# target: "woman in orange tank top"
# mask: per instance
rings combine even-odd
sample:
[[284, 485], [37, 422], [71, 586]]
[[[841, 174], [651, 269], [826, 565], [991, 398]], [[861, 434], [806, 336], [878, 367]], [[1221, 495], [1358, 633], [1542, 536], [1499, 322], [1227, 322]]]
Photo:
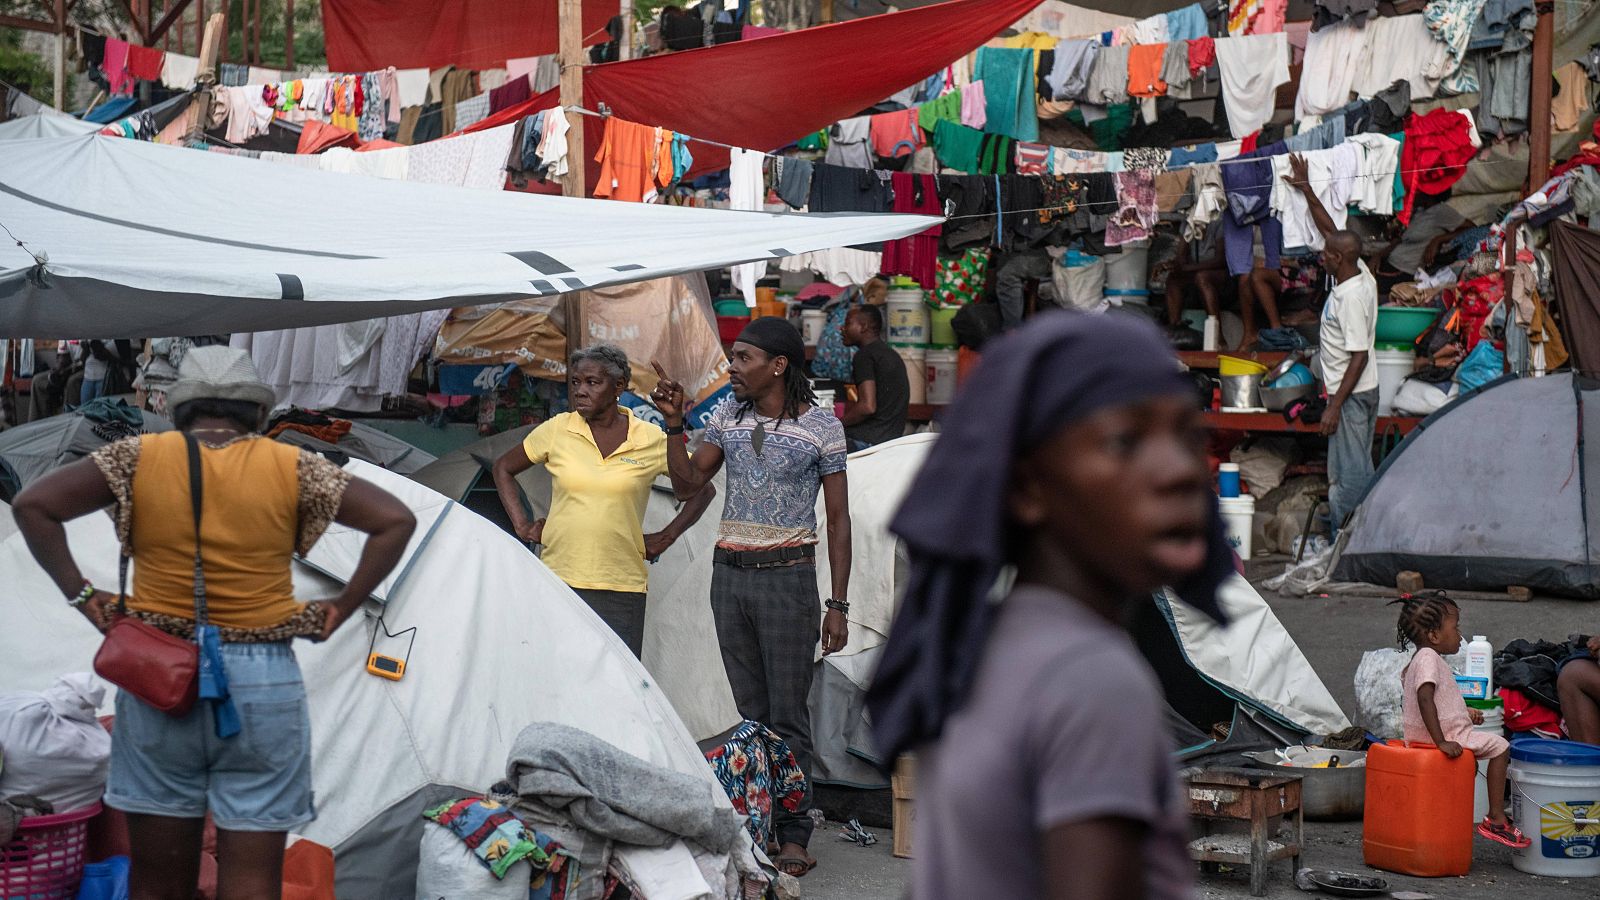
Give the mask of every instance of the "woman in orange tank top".
[[[275, 399], [243, 351], [218, 346], [190, 349], [167, 399], [179, 431], [117, 441], [36, 481], [18, 496], [13, 511], [32, 553], [72, 605], [103, 631], [109, 626], [117, 598], [85, 580], [68, 547], [64, 523], [113, 506], [123, 555], [134, 563], [127, 612], [156, 628], [188, 639], [194, 634], [196, 528], [190, 490], [188, 437], [199, 441], [201, 512], [198, 538], [209, 623], [220, 629], [222, 662], [240, 730], [225, 738], [213, 724], [213, 704], [202, 702], [181, 717], [167, 715], [124, 691], [118, 693], [106, 804], [127, 814], [133, 897], [188, 897], [196, 890], [205, 817], [209, 812], [216, 826], [221, 896], [278, 896], [286, 834], [315, 819], [311, 793], [310, 730], [304, 687], [289, 641], [296, 636], [321, 641], [333, 633], [397, 564], [415, 526], [414, 518], [402, 502], [373, 485], [354, 479], [324, 458], [256, 435]], [[293, 597], [290, 567], [293, 554], [307, 552], [333, 521], [369, 534], [359, 564], [341, 595], [330, 603], [299, 604]]]

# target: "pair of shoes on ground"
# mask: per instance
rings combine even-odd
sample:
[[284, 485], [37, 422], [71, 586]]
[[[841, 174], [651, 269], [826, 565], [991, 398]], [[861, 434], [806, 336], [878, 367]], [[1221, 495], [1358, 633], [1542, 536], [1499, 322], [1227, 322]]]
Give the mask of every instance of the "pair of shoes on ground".
[[1512, 849], [1522, 849], [1531, 845], [1531, 840], [1522, 834], [1518, 828], [1508, 820], [1504, 825], [1496, 825], [1490, 818], [1486, 817], [1477, 825], [1477, 833], [1483, 837], [1501, 844]]

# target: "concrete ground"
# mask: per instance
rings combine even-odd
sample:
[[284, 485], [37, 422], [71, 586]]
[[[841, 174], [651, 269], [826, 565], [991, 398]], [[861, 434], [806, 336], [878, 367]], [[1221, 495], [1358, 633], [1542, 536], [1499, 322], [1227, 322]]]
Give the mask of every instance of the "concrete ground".
[[[1304, 866], [1377, 875], [1388, 880], [1393, 891], [1413, 891], [1443, 900], [1475, 900], [1479, 898], [1518, 898], [1558, 900], [1600, 897], [1600, 879], [1551, 879], [1526, 875], [1513, 869], [1509, 849], [1478, 839], [1472, 872], [1463, 878], [1421, 879], [1377, 872], [1362, 865], [1361, 828], [1357, 823], [1307, 823]], [[1396, 608], [1384, 605], [1384, 599], [1350, 596], [1284, 597], [1266, 593], [1267, 600], [1347, 714], [1355, 712], [1353, 675], [1364, 651], [1395, 645]], [[887, 829], [873, 829], [880, 843], [867, 849], [838, 840], [838, 825], [831, 823], [815, 833], [812, 850], [820, 866], [801, 881], [802, 897], [820, 900], [900, 900], [908, 896], [910, 863], [891, 857], [892, 836]], [[1600, 633], [1600, 606], [1569, 600], [1537, 598], [1530, 602], [1462, 601], [1462, 631], [1467, 635], [1484, 634], [1498, 646], [1517, 638], [1565, 639], [1571, 632]], [[1203, 898], [1249, 898], [1247, 870], [1201, 877], [1195, 896]], [[1288, 861], [1275, 865], [1266, 896], [1278, 898], [1324, 896], [1303, 894], [1294, 887]]]

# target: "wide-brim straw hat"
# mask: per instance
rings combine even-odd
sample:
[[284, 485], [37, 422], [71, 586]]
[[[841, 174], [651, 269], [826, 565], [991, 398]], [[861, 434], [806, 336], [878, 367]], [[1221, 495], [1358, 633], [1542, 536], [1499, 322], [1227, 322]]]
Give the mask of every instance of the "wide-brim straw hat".
[[184, 403], [199, 400], [247, 401], [261, 406], [264, 412], [270, 411], [277, 403], [275, 392], [261, 381], [252, 360], [246, 351], [221, 345], [192, 348], [186, 353], [179, 367], [178, 379], [167, 392], [167, 408], [174, 411]]

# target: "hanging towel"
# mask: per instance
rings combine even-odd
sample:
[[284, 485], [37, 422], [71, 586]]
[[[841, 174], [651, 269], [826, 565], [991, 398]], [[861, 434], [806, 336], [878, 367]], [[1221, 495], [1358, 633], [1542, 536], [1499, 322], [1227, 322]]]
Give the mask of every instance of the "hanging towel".
[[1016, 139], [1033, 141], [1038, 139], [1038, 123], [1036, 109], [1035, 51], [1023, 49], [983, 47], [978, 50], [974, 72], [974, 81], [983, 81], [986, 100], [986, 130]]
[[[762, 210], [765, 192], [763, 168], [764, 156], [761, 152], [734, 148], [730, 153], [729, 185], [730, 208], [737, 210]], [[766, 275], [768, 268], [767, 260], [761, 260], [732, 267], [732, 280], [734, 287], [742, 293], [748, 307], [754, 308], [756, 304], [756, 286], [759, 279]]]
[[1181, 9], [1167, 13], [1167, 41], [1172, 42], [1193, 40], [1208, 35], [1208, 24], [1206, 14], [1200, 4], [1196, 3]]

